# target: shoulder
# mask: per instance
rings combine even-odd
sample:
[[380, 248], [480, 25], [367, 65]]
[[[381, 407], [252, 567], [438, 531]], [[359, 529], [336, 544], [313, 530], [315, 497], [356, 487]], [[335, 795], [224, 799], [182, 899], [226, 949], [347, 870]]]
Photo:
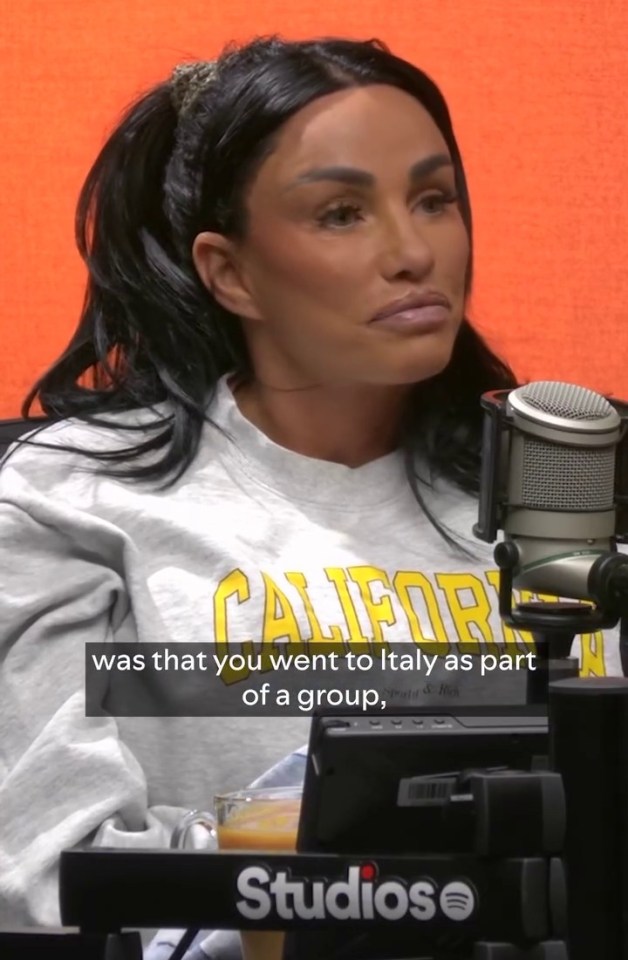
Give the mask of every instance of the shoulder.
[[134, 447], [167, 426], [169, 414], [164, 404], [151, 409], [145, 408], [102, 416], [102, 424], [76, 419], [67, 419], [28, 430], [9, 449], [0, 462], [0, 500], [10, 498], [13, 493], [19, 490], [23, 493], [38, 491], [49, 496], [69, 494], [73, 496], [95, 484], [106, 462], [101, 455]]
[[[89, 420], [71, 418], [41, 426], [24, 433], [0, 460], [0, 501], [9, 485], [17, 481], [51, 493], [58, 489], [61, 493], [96, 484], [105, 476], [108, 461], [107, 454], [129, 452], [126, 463], [135, 466], [142, 466], [163, 456], [164, 449], [143, 452], [139, 457], [135, 452], [138, 446], [159, 436], [172, 422], [176, 412], [169, 401], [150, 406], [95, 415]], [[221, 430], [216, 428], [216, 414], [219, 423], [225, 419], [225, 410], [229, 411], [232, 398], [225, 385], [227, 377], [223, 377], [207, 396], [206, 420], [196, 460], [205, 459], [211, 460], [220, 446]], [[116, 457], [113, 469], [125, 468], [125, 457]]]

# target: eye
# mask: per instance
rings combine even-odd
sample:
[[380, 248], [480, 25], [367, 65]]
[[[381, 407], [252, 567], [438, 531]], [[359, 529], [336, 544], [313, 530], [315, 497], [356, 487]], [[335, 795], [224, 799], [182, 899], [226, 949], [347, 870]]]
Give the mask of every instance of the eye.
[[419, 199], [418, 204], [428, 215], [435, 215], [443, 212], [446, 206], [457, 203], [458, 199], [458, 195], [452, 192], [446, 193], [440, 191], [424, 195]]
[[340, 203], [331, 208], [327, 209], [321, 216], [317, 218], [319, 225], [340, 228], [349, 226], [356, 222], [360, 217], [360, 208], [357, 204], [346, 203]]

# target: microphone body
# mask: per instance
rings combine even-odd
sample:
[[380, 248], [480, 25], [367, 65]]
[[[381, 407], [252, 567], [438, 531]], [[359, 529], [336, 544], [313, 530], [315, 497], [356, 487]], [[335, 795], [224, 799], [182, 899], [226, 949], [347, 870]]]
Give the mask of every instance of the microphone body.
[[473, 533], [491, 543], [501, 528], [508, 547], [513, 586], [534, 593], [552, 594], [581, 601], [594, 601], [590, 575], [594, 562], [616, 551], [615, 537], [617, 521], [615, 498], [617, 451], [622, 435], [623, 418], [607, 399], [587, 389], [568, 384], [543, 381], [508, 391], [496, 391], [483, 397], [482, 404], [486, 412], [479, 520]]

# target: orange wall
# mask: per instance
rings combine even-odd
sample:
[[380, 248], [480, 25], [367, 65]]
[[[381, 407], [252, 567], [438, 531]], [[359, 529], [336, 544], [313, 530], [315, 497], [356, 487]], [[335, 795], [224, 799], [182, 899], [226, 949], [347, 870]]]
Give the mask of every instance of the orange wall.
[[476, 292], [471, 315], [524, 378], [563, 378], [628, 397], [628, 132], [625, 125], [628, 82], [628, 4], [621, 0], [417, 0], [257, 0], [123, 0], [4, 0], [0, 64], [3, 116], [0, 161], [0, 335], [0, 417], [17, 415], [21, 398], [33, 379], [63, 347], [75, 324], [81, 301], [83, 270], [73, 245], [73, 207], [80, 184], [105, 134], [126, 103], [142, 89], [165, 76], [179, 59], [215, 56], [224, 41], [275, 31], [291, 37], [338, 33], [361, 38], [377, 35], [436, 77], [449, 101], [467, 167], [475, 213], [477, 249]]

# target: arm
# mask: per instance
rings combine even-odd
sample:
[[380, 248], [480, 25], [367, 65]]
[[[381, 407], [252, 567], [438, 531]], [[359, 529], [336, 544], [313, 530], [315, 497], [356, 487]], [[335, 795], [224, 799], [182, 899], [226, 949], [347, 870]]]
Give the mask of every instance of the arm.
[[183, 811], [164, 807], [149, 812], [146, 779], [136, 759], [120, 739], [114, 718], [85, 718], [83, 687], [85, 641], [135, 640], [137, 634], [124, 583], [125, 552], [134, 549], [117, 527], [33, 490], [23, 478], [9, 477], [5, 472], [0, 503], [0, 924], [58, 924], [58, 875], [59, 852], [87, 839], [108, 845], [161, 846], [168, 842], [171, 827]]

